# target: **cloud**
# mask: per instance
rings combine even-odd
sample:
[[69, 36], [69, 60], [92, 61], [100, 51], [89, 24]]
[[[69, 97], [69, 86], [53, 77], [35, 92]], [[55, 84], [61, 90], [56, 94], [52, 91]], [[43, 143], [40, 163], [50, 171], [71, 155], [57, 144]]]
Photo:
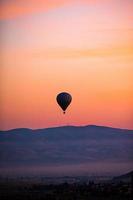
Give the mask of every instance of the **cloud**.
[[39, 51], [39, 50], [35, 52], [36, 51], [32, 52], [32, 56], [37, 57], [44, 56], [42, 57], [51, 58], [83, 58], [100, 57], [117, 56], [129, 56], [133, 54], [133, 46], [129, 45], [125, 46], [121, 46], [111, 47], [104, 48], [84, 49], [60, 49]]
[[52, 9], [65, 5], [67, 1], [67, 4], [71, 2], [70, 0], [64, 1], [66, 0], [54, 0], [56, 1], [50, 0], [45, 1], [43, 0], [37, 0], [39, 1], [33, 0], [14, 0], [12, 1], [6, 1], [4, 4], [4, 0], [2, 3], [1, 1], [0, 12], [0, 19], [10, 19], [25, 15], [35, 13], [42, 11], [46, 11], [50, 9]]
[[5, 0], [7, 1], [2, 0], [1, 2], [0, 0], [0, 20], [14, 19], [15, 18], [29, 14], [37, 13], [41, 11], [43, 11], [45, 12], [51, 9], [55, 9], [62, 6], [71, 4], [76, 3], [94, 3], [104, 1], [102, 0], [81, 0], [83, 1], [79, 0], [46, 0], [48, 1], [42, 0], [15, 0], [9, 1], [11, 0]]

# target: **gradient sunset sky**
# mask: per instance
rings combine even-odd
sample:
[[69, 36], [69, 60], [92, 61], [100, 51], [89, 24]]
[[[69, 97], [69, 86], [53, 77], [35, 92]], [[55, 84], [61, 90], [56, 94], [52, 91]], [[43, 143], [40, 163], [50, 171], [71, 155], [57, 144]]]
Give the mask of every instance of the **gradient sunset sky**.
[[[64, 125], [84, 125], [93, 124], [133, 129], [133, 31], [133, 0], [33, 0], [0, 0], [0, 7], [1, 44], [0, 87], [0, 128], [5, 130], [19, 127], [38, 128], [50, 127]], [[72, 94], [73, 98], [72, 104], [68, 109], [67, 114], [63, 115], [61, 110], [56, 102], [56, 95], [64, 90]]]

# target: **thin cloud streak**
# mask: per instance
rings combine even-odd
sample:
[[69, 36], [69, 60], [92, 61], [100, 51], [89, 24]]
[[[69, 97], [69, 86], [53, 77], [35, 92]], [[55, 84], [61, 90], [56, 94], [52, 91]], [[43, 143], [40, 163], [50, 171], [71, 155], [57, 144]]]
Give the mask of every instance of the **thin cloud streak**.
[[46, 58], [69, 58], [73, 59], [78, 58], [83, 58], [100, 57], [118, 56], [132, 56], [133, 52], [133, 45], [131, 46], [123, 46], [111, 47], [105, 48], [85, 49], [55, 49], [40, 51], [42, 50], [37, 50], [31, 53], [33, 57], [42, 57], [42, 56]]
[[60, 8], [61, 7], [67, 5], [80, 3], [91, 4], [98, 3], [105, 0], [102, 0], [84, 0], [80, 1], [82, 0], [75, 1], [77, 0], [53, 0], [46, 0], [48, 1], [41, 0], [35, 1], [37, 0], [27, 0], [29, 1], [23, 0], [15, 0], [11, 1], [5, 1], [7, 2], [1, 1], [0, 4], [0, 20], [5, 20], [12, 19], [29, 14], [32, 14], [42, 12], [46, 12], [52, 9]]

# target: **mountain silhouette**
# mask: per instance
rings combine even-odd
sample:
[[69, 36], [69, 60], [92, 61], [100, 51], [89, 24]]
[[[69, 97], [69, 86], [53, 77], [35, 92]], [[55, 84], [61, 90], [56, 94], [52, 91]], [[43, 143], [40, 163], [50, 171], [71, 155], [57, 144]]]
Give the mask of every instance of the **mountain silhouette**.
[[48, 172], [51, 170], [54, 172], [60, 171], [64, 173], [71, 172], [79, 173], [100, 172], [114, 172], [124, 173], [127, 171], [131, 171], [133, 166], [133, 130], [120, 129], [93, 125], [87, 126], [81, 126], [77, 127], [73, 126], [69, 126], [50, 128], [33, 130], [31, 129], [22, 128], [5, 131], [0, 131], [0, 167], [2, 174], [4, 170], [10, 171], [12, 169], [22, 168], [26, 170], [26, 168], [29, 169], [35, 167], [36, 170], [42, 169]]
[[113, 180], [115, 182], [125, 182], [129, 183], [129, 182], [133, 183], [133, 171], [132, 171], [130, 172], [129, 172], [125, 174], [121, 175], [117, 177], [114, 177]]

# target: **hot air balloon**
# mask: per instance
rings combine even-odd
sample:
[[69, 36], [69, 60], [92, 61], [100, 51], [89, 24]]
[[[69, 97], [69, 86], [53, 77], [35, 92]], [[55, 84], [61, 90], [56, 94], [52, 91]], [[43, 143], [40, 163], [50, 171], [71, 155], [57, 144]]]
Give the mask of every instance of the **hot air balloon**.
[[67, 108], [70, 104], [72, 100], [72, 97], [69, 93], [63, 92], [59, 94], [58, 94], [56, 98], [57, 102], [64, 112], [63, 111], [64, 115]]

